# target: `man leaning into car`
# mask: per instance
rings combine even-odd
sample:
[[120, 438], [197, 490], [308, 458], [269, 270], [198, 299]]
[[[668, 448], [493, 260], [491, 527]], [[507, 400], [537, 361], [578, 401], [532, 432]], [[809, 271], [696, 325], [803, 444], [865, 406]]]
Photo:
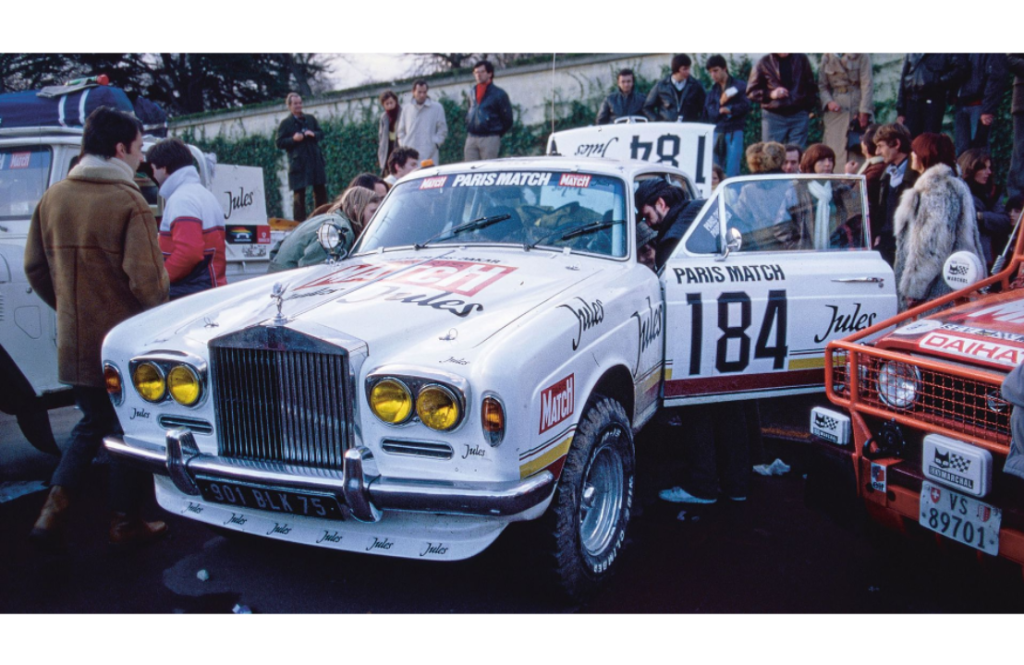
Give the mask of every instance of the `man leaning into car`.
[[[142, 158], [142, 124], [133, 115], [101, 106], [86, 119], [82, 144], [83, 157], [66, 178], [45, 192], [33, 213], [25, 251], [25, 272], [30, 284], [44, 301], [56, 310], [59, 381], [72, 385], [75, 401], [82, 414], [51, 480], [51, 490], [31, 533], [31, 542], [44, 550], [62, 550], [69, 508], [80, 498], [86, 475], [104, 437], [121, 431], [109, 396], [101, 356], [102, 340], [114, 326], [132, 316], [167, 301], [169, 282], [159, 247], [154, 217], [133, 178]], [[149, 475], [115, 462], [111, 467], [110, 487], [111, 517], [109, 543], [120, 546], [146, 543], [163, 535], [167, 528], [165, 522], [144, 522], [139, 513], [149, 483]]]

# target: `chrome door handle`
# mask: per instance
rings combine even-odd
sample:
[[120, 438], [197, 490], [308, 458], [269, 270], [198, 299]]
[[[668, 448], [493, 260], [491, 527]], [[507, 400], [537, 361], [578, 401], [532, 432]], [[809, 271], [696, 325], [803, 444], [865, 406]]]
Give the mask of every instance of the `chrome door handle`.
[[832, 279], [833, 282], [850, 283], [877, 283], [880, 288], [884, 288], [884, 278], [876, 277], [858, 277], [854, 278], [842, 278]]

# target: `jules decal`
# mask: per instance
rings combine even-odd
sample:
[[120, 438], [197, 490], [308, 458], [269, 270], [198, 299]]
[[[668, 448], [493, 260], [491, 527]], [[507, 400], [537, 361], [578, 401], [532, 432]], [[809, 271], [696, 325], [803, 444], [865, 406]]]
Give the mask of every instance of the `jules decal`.
[[365, 551], [370, 551], [374, 549], [390, 550], [395, 543], [391, 541], [386, 537], [382, 540], [377, 538], [378, 537], [373, 537], [373, 542], [367, 547]]
[[560, 305], [559, 308], [564, 308], [569, 310], [576, 317], [578, 324], [578, 328], [576, 334], [572, 340], [572, 349], [577, 350], [582, 337], [583, 332], [592, 328], [603, 322], [604, 318], [603, 302], [599, 299], [589, 302], [576, 296], [575, 300], [580, 304], [573, 303]]
[[428, 542], [425, 549], [418, 556], [423, 557], [429, 555], [442, 555], [446, 554], [449, 548], [440, 543], [436, 543]]
[[130, 420], [134, 420], [137, 418], [145, 419], [149, 419], [151, 415], [150, 412], [146, 411], [145, 409], [141, 409], [133, 407], [132, 409], [132, 413], [129, 418]]
[[604, 158], [607, 151], [612, 144], [619, 141], [619, 137], [612, 137], [608, 142], [601, 143], [583, 144], [576, 147], [575, 156], [592, 157], [599, 157]]
[[337, 531], [333, 531], [325, 530], [323, 534], [315, 543], [329, 542], [334, 543], [338, 543], [342, 541], [342, 537]]
[[205, 508], [201, 505], [193, 502], [189, 502], [185, 510], [185, 511], [194, 513], [195, 514], [201, 514]]
[[634, 312], [630, 317], [636, 319], [638, 326], [638, 345], [637, 368], [634, 372], [638, 371], [642, 354], [651, 344], [660, 338], [662, 330], [663, 314], [663, 303], [658, 303], [656, 307], [652, 305], [650, 297], [647, 297], [647, 310]]
[[377, 285], [376, 289], [369, 287], [365, 290], [339, 298], [335, 302], [343, 304], [360, 302], [379, 299], [426, 307], [441, 311], [447, 311], [459, 317], [465, 317], [475, 311], [482, 311], [484, 307], [481, 303], [467, 301], [457, 298], [451, 298], [452, 292], [444, 292], [433, 295], [422, 293], [402, 292], [398, 286]]
[[282, 534], [287, 534], [291, 532], [293, 528], [286, 524], [280, 524], [275, 522], [274, 526], [271, 530], [266, 533], [266, 535], [270, 535], [275, 533]]
[[245, 516], [238, 514], [232, 513], [231, 518], [222, 524], [231, 524], [244, 525], [248, 520]]
[[254, 192], [246, 192], [244, 187], [240, 187], [237, 194], [230, 191], [223, 192], [227, 197], [228, 204], [225, 219], [230, 219], [233, 211], [252, 206], [254, 202]]
[[463, 444], [466, 449], [462, 456], [462, 459], [466, 459], [471, 456], [475, 456], [486, 457], [486, 450], [476, 445]]
[[539, 433], [543, 433], [570, 417], [574, 411], [574, 373], [543, 390], [541, 396], [541, 413]]
[[464, 359], [457, 359], [453, 357], [449, 357], [447, 360], [439, 361], [439, 364], [456, 364], [462, 366], [468, 365], [470, 363]]
[[840, 307], [833, 305], [826, 305], [831, 311], [831, 319], [824, 334], [815, 336], [814, 341], [820, 343], [828, 339], [835, 333], [852, 333], [866, 328], [874, 324], [877, 313], [861, 313], [862, 303], [854, 303], [855, 307], [852, 312], [840, 313]]

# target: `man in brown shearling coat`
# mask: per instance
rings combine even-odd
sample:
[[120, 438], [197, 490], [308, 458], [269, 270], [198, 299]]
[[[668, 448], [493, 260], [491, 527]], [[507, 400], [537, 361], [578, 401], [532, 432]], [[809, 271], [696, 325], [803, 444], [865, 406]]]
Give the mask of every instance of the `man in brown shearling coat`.
[[[83, 134], [83, 157], [66, 179], [54, 185], [42, 197], [32, 217], [25, 254], [25, 271], [32, 288], [56, 311], [59, 379], [71, 385], [83, 418], [72, 431], [69, 446], [51, 480], [51, 491], [30, 536], [33, 543], [54, 550], [62, 546], [68, 510], [105, 435], [121, 431], [106, 388], [101, 358], [101, 343], [110, 329], [125, 319], [168, 300], [169, 282], [157, 238], [157, 226], [150, 209], [133, 178], [142, 158], [142, 124], [132, 115], [102, 106], [88, 117]], [[151, 541], [167, 531], [164, 522], [143, 522], [138, 511], [146, 489], [147, 476], [115, 462], [111, 471], [111, 509], [110, 543], [122, 545]]]

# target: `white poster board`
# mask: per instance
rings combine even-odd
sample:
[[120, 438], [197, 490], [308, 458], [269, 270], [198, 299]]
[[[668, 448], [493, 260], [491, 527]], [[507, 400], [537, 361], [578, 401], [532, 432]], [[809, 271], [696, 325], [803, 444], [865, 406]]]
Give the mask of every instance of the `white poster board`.
[[557, 154], [565, 156], [594, 157], [621, 160], [638, 160], [667, 164], [682, 169], [690, 178], [704, 199], [711, 195], [711, 174], [714, 125], [702, 123], [638, 122], [592, 126], [556, 132], [549, 137], [547, 154]]

